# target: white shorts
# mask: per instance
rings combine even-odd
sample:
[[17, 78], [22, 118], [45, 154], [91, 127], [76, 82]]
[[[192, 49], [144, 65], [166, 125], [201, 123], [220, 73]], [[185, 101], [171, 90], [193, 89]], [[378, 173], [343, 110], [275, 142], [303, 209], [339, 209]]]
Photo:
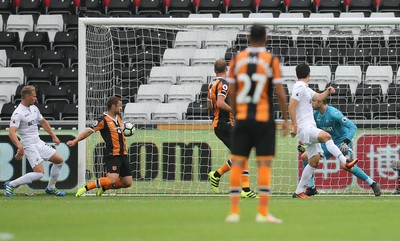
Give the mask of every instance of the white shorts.
[[306, 126], [308, 127], [300, 128], [298, 133], [299, 141], [303, 143], [305, 146], [306, 151], [308, 156], [308, 158], [310, 158], [318, 154], [322, 154], [324, 152], [323, 151], [320, 144], [318, 140], [318, 134], [323, 130], [316, 128], [318, 127], [310, 126]]
[[28, 160], [32, 168], [33, 168], [39, 164], [44, 160], [48, 160], [55, 154], [56, 150], [44, 142], [40, 140], [37, 144], [32, 144], [24, 147], [24, 154], [25, 156]]

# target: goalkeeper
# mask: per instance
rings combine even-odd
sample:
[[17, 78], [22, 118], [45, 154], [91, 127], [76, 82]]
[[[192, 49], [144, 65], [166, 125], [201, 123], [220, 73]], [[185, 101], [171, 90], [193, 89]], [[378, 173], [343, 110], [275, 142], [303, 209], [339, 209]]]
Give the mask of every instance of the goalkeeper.
[[[348, 156], [352, 154], [351, 148], [352, 144], [351, 140], [355, 135], [357, 128], [354, 123], [342, 114], [342, 112], [332, 106], [326, 105], [326, 100], [322, 101], [317, 101], [313, 100], [312, 104], [314, 111], [314, 117], [317, 127], [327, 132], [331, 135], [334, 142], [339, 148], [344, 155]], [[351, 173], [358, 178], [364, 181], [371, 186], [375, 196], [380, 196], [381, 194], [380, 185], [372, 179], [360, 168], [356, 166], [350, 169], [346, 168], [341, 162], [341, 168]], [[317, 194], [317, 191], [315, 186], [314, 177], [312, 177], [305, 192], [306, 195], [311, 196]], [[302, 154], [303, 165], [306, 166], [308, 162], [308, 157], [303, 146], [300, 144], [298, 149]], [[327, 160], [333, 156], [327, 149], [326, 145], [322, 142], [321, 146], [324, 152], [322, 156]]]

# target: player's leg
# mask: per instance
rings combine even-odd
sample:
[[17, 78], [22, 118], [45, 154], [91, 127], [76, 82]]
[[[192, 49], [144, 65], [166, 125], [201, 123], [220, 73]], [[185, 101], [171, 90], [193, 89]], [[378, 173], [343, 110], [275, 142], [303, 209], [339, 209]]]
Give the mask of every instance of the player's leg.
[[44, 175], [44, 169], [42, 163], [42, 158], [41, 158], [39, 153], [35, 146], [36, 145], [29, 145], [31, 146], [24, 147], [24, 153], [33, 170], [33, 172], [31, 172], [27, 173], [20, 177], [12, 181], [7, 182], [4, 184], [6, 192], [7, 197], [13, 197], [14, 195], [14, 189], [22, 185], [31, 183], [34, 181], [40, 180]]
[[[315, 185], [314, 174], [311, 177], [309, 182], [308, 183], [307, 187], [305, 191], [305, 194], [308, 196], [313, 196], [317, 194], [318, 193]], [[307, 152], [304, 152], [301, 156], [301, 157], [303, 164], [303, 170], [308, 164], [308, 157]]]
[[109, 175], [108, 177], [112, 179], [112, 184], [110, 185], [100, 187], [97, 192], [97, 196], [101, 196], [106, 190], [111, 189], [127, 188], [131, 186], [132, 184], [132, 178], [131, 171], [129, 163], [127, 156], [120, 156], [119, 159], [121, 159], [122, 163], [120, 167], [120, 172], [116, 180], [114, 180], [114, 176], [112, 177]]
[[59, 196], [65, 196], [65, 192], [63, 192], [59, 190], [55, 187], [55, 185], [61, 172], [61, 171], [64, 161], [60, 154], [52, 147], [42, 143], [39, 150], [43, 159], [48, 160], [53, 163], [50, 170], [50, 178], [48, 184], [48, 185], [45, 190], [45, 193], [52, 195]]
[[[210, 184], [212, 189], [214, 193], [220, 193], [219, 186], [220, 179], [222, 175], [223, 175], [231, 169], [232, 163], [230, 159], [228, 159], [223, 165], [219, 167], [219, 169], [215, 171], [211, 171], [209, 174]], [[229, 124], [223, 123], [219, 123], [217, 127], [214, 130], [215, 134], [225, 145], [229, 150], [230, 148], [230, 144], [232, 128]]]
[[241, 181], [242, 189], [240, 194], [242, 198], [258, 198], [258, 195], [254, 191], [250, 189], [250, 185], [249, 168], [249, 160], [247, 159], [244, 165], [243, 174], [242, 172]]
[[330, 153], [337, 158], [348, 168], [352, 168], [358, 161], [358, 159], [356, 158], [352, 160], [348, 159], [340, 150], [339, 147], [336, 146], [333, 141], [330, 134], [326, 132], [321, 130], [318, 135], [318, 141], [321, 143], [325, 143], [326, 147], [329, 152]]
[[295, 198], [308, 198], [308, 197], [304, 192], [304, 190], [306, 186], [310, 181], [310, 180], [318, 166], [320, 158], [320, 153], [322, 153], [322, 149], [319, 143], [313, 143], [306, 145], [306, 152], [308, 156], [308, 164], [303, 170], [300, 181], [299, 182], [296, 191], [291, 195]]

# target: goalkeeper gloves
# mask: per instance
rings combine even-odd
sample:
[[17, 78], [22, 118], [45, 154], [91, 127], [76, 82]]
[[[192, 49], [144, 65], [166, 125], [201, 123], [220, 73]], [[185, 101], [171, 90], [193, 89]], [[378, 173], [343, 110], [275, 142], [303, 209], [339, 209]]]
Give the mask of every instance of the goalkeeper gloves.
[[349, 149], [348, 143], [347, 145], [344, 141], [339, 147], [340, 151], [344, 154], [342, 155], [348, 155]]
[[297, 148], [298, 151], [303, 154], [306, 150], [305, 147], [305, 145], [301, 144], [299, 144]]

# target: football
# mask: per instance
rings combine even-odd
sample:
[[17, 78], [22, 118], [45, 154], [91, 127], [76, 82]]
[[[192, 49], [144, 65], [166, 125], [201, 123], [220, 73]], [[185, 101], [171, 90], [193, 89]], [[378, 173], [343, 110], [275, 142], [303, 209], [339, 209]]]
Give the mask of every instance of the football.
[[124, 136], [128, 137], [133, 135], [136, 129], [134, 124], [129, 122], [124, 122], [123, 126], [123, 130]]

